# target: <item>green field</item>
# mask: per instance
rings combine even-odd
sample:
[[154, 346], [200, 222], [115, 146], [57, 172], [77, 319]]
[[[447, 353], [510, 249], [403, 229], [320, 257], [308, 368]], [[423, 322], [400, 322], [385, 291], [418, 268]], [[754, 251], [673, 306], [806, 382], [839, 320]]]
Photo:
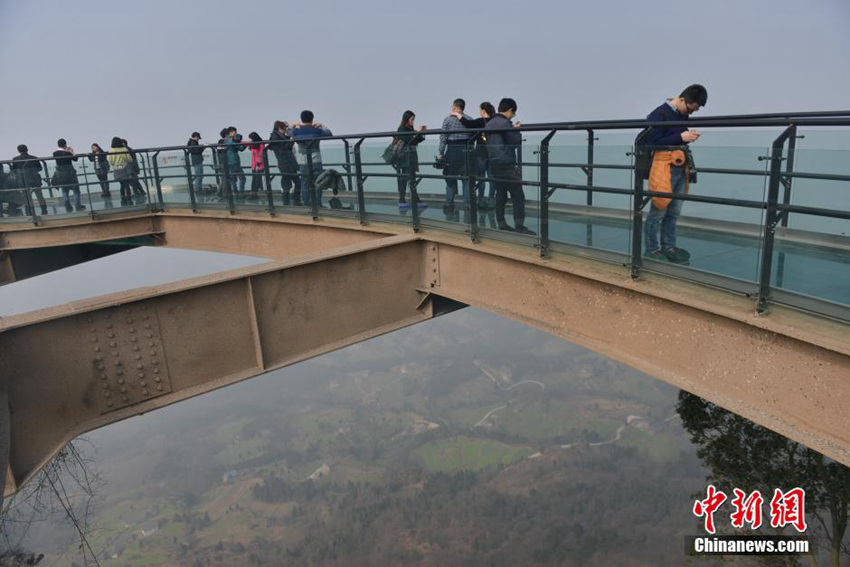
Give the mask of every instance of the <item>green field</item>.
[[451, 472], [466, 469], [475, 471], [496, 465], [504, 466], [525, 458], [535, 452], [533, 448], [512, 446], [497, 441], [486, 439], [479, 439], [463, 436], [458, 436], [428, 443], [416, 449], [415, 453], [422, 462], [426, 469], [432, 472]]

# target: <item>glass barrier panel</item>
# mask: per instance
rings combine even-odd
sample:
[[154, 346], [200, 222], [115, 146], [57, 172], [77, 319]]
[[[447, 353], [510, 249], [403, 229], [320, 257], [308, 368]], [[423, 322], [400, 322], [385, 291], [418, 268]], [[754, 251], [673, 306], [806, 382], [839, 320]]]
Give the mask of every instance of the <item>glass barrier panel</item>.
[[[771, 279], [771, 285], [777, 288], [850, 306], [850, 219], [811, 214], [790, 213], [787, 220], [780, 223], [776, 233]], [[804, 177], [785, 178], [779, 193], [779, 202], [804, 207], [811, 207], [844, 214], [850, 213], [850, 150], [798, 149], [794, 153], [793, 171]], [[783, 161], [783, 172], [786, 171], [787, 161]], [[826, 179], [816, 177], [819, 175], [831, 176]]]
[[[611, 191], [631, 192], [633, 184], [631, 146], [609, 146], [593, 148], [593, 164], [589, 162], [588, 147], [576, 145], [563, 146], [555, 144], [549, 147], [549, 183], [555, 185], [549, 201], [549, 235], [552, 243], [562, 243], [626, 254], [630, 253], [631, 231], [631, 210], [632, 198], [630, 194], [619, 194]], [[557, 187], [558, 183], [572, 187]]]
[[[669, 201], [656, 197], [647, 204], [644, 210], [642, 242], [644, 253], [644, 265], [648, 270], [663, 269], [664, 265], [672, 264], [688, 267], [693, 270], [753, 283], [758, 281], [763, 237], [764, 204], [766, 197], [768, 160], [758, 160], [760, 156], [768, 156], [768, 148], [744, 147], [704, 147], [693, 151], [696, 175], [689, 166], [682, 181], [689, 195], [726, 198], [756, 203], [755, 208], [740, 205], [690, 201], [682, 201], [676, 214], [676, 200]], [[648, 180], [643, 187], [648, 190], [652, 189]], [[701, 276], [695, 273], [693, 277], [698, 280]], [[671, 177], [676, 176], [671, 166]]]

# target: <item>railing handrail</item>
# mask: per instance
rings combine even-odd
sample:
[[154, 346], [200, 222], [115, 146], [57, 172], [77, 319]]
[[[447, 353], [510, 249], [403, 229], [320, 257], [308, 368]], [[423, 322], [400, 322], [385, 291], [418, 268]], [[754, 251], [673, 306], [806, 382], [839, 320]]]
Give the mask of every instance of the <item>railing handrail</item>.
[[[487, 130], [493, 132], [518, 131], [522, 132], [563, 131], [567, 132], [589, 130], [630, 130], [661, 126], [666, 127], [676, 127], [680, 126], [710, 128], [742, 127], [753, 128], [798, 126], [802, 127], [833, 126], [850, 126], [850, 111], [812, 111], [810, 112], [794, 112], [691, 118], [679, 121], [651, 121], [644, 119], [607, 120], [525, 124], [513, 128]], [[379, 132], [313, 137], [287, 141], [293, 143], [319, 141], [343, 141], [355, 139], [369, 139], [393, 137], [399, 135], [398, 131]], [[155, 151], [183, 151], [189, 146], [180, 145], [144, 148], [135, 148], [129, 153], [147, 153]], [[0, 160], [0, 164], [7, 165], [37, 161], [44, 162], [70, 158], [66, 155], [59, 158], [52, 156], [34, 157], [30, 160]], [[416, 132], [426, 136], [437, 136], [443, 134], [459, 134], [457, 130], [430, 129]], [[244, 141], [239, 142], [243, 146], [266, 145], [280, 141], [262, 140], [258, 142]], [[202, 148], [226, 148], [233, 144], [198, 144]], [[483, 128], [469, 128], [460, 132], [472, 134], [486, 130]], [[91, 152], [77, 153], [71, 157], [88, 158]]]

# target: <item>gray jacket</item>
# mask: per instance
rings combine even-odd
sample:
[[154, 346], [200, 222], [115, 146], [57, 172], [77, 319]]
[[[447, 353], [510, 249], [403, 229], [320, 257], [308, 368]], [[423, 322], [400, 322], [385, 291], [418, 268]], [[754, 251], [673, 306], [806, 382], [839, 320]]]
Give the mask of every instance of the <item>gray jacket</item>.
[[487, 147], [489, 158], [492, 162], [503, 164], [511, 164], [516, 165], [518, 162], [517, 156], [518, 150], [522, 143], [522, 133], [516, 130], [503, 132], [489, 132], [493, 130], [512, 129], [512, 122], [502, 114], [495, 114], [486, 125], [485, 129], [487, 132]]

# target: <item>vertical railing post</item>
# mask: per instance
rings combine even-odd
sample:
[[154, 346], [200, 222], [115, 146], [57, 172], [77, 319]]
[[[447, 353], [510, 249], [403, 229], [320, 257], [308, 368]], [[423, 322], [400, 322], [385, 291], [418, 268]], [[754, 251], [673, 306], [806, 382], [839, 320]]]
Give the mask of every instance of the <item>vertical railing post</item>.
[[[594, 129], [588, 129], [587, 161], [587, 165], [584, 169], [586, 176], [586, 184], [588, 188], [586, 198], [586, 203], [588, 207], [593, 207], [594, 196], [592, 188], [594, 184], [594, 168], [595, 159], [594, 150], [595, 146], [594, 142], [598, 139], [594, 135]], [[593, 246], [593, 222], [586, 222], [586, 244], [589, 248]]]
[[[797, 139], [806, 137], [794, 135], [789, 138], [788, 153], [786, 162], [785, 173], [782, 178], [782, 183], [784, 187], [784, 191], [782, 203], [786, 206], [790, 205], [792, 193], [793, 175], [795, 162], [796, 144]], [[786, 212], [781, 219], [781, 225], [784, 229], [788, 226], [790, 214]]]
[[477, 175], [477, 157], [473, 148], [473, 142], [477, 142], [480, 136], [480, 131], [468, 139], [465, 146], [466, 157], [469, 216], [469, 231], [471, 243], [479, 243], [479, 233], [477, 203], [477, 193], [476, 189]]
[[592, 189], [594, 182], [594, 141], [599, 138], [594, 137], [594, 129], [588, 129], [587, 166], [585, 169], [587, 190], [586, 202], [587, 206], [593, 206], [593, 193]]
[[262, 155], [264, 167], [263, 175], [268, 199], [268, 207], [267, 209], [271, 217], [275, 216], [275, 209], [271, 175], [268, 157], [268, 145], [266, 145], [263, 150]]
[[416, 170], [414, 156], [417, 150], [415, 146], [406, 145], [405, 148], [407, 158], [408, 170], [408, 183], [410, 187], [412, 227], [414, 232], [419, 232], [421, 224], [420, 221], [420, 215], [418, 191], [416, 187]]
[[184, 149], [184, 163], [191, 206], [193, 212], [197, 212], [197, 207], [196, 196], [194, 190], [194, 179], [191, 171], [190, 156], [188, 149]]
[[636, 140], [631, 154], [634, 166], [631, 170], [633, 174], [632, 232], [631, 245], [631, 259], [630, 268], [632, 280], [640, 277], [643, 266], [642, 260], [643, 236], [643, 219], [642, 212], [649, 199], [644, 197], [644, 177], [645, 171], [638, 169], [637, 164], [645, 156], [644, 152], [651, 152], [648, 146], [644, 143], [651, 129], [646, 129]]
[[312, 151], [308, 148], [306, 151], [307, 175], [308, 195], [310, 199], [311, 214], [314, 221], [318, 219], [318, 211], [319, 207], [317, 195], [318, 191], [315, 185], [315, 181], [313, 171], [313, 166]]
[[358, 208], [358, 216], [361, 225], [366, 225], [365, 196], [364, 193], [364, 181], [362, 167], [361, 146], [365, 139], [366, 138], [362, 138], [355, 143], [354, 147], [355, 171], [356, 185]]
[[46, 161], [41, 161], [42, 168], [44, 173], [44, 179], [48, 189], [48, 193], [50, 198], [54, 198], [52, 182], [48, 166]]
[[97, 214], [94, 208], [92, 200], [89, 186], [88, 173], [86, 163], [87, 159], [81, 160], [82, 164], [83, 173], [84, 181], [86, 188], [87, 198], [89, 205], [89, 214], [92, 219], [95, 220], [97, 219]]
[[154, 179], [159, 210], [164, 210], [164, 201], [162, 193], [161, 180], [159, 173], [158, 160], [159, 150], [152, 155]]
[[349, 192], [353, 191], [351, 166], [350, 147], [348, 139], [343, 139], [342, 141], [344, 145], [345, 163], [344, 168], [346, 172], [347, 188]]
[[539, 214], [540, 218], [539, 237], [539, 251], [541, 259], [549, 256], [550, 250], [549, 221], [549, 199], [550, 195], [549, 182], [549, 148], [550, 142], [557, 131], [551, 130], [540, 143], [539, 152]]
[[769, 300], [771, 286], [772, 264], [776, 228], [780, 221], [784, 211], [778, 211], [779, 194], [782, 172], [783, 148], [786, 141], [793, 138], [796, 134], [796, 125], [791, 125], [782, 132], [773, 142], [769, 158], [770, 164], [766, 210], [764, 217], [762, 255], [760, 265], [757, 307], [757, 312], [761, 314], [766, 313]]

